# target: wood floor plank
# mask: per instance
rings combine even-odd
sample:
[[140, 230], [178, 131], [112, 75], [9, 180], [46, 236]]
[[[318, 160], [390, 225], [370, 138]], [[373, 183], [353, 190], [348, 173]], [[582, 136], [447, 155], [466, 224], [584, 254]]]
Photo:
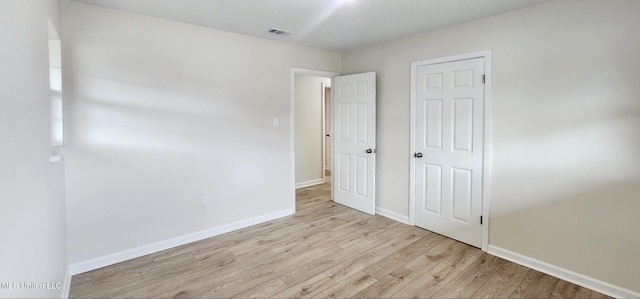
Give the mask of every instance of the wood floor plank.
[[566, 281], [560, 280], [557, 284], [550, 297], [554, 299], [569, 298], [589, 298], [591, 294], [591, 290], [585, 288]]
[[251, 289], [258, 285], [265, 283], [271, 280], [279, 278], [282, 274], [302, 261], [319, 254], [332, 248], [327, 247], [306, 247], [298, 250], [299, 254], [293, 256], [293, 258], [285, 258], [277, 256], [273, 256], [266, 262], [250, 267], [244, 267], [231, 273], [227, 274], [223, 280], [219, 282], [217, 287], [211, 289], [207, 287], [187, 293], [188, 297], [209, 297], [222, 298], [231, 297]]
[[399, 267], [386, 276], [379, 279], [376, 283], [357, 293], [354, 297], [361, 298], [390, 298], [410, 285], [419, 286], [424, 282], [420, 280], [420, 277], [431, 271], [434, 267], [438, 265], [437, 263], [430, 263], [432, 264], [427, 264], [415, 270], [411, 270], [405, 267]]
[[589, 296], [590, 299], [613, 299], [613, 297], [608, 296], [598, 292], [592, 290]]
[[521, 284], [511, 297], [512, 298], [549, 298], [559, 280], [559, 279], [540, 272], [532, 269], [528, 269], [525, 278]]
[[[405, 264], [406, 267], [415, 271], [424, 267], [430, 267], [434, 268], [416, 279], [419, 283], [410, 284], [393, 295], [394, 298], [430, 298], [457, 275], [474, 262], [483, 253], [473, 248], [466, 250], [468, 246], [448, 238], [442, 242], [425, 252], [425, 254]], [[451, 256], [457, 257], [457, 260], [450, 259]]]
[[297, 190], [297, 214], [211, 238], [159, 252], [72, 277], [70, 298], [347, 298], [430, 298], [434, 297], [565, 298], [579, 297], [604, 298], [608, 297], [541, 273], [486, 254], [478, 249], [426, 230], [406, 225], [378, 215], [372, 216], [340, 205], [330, 200], [330, 185], [324, 184]]
[[483, 286], [494, 273], [505, 261], [494, 256], [485, 253], [473, 263], [467, 267], [458, 275], [437, 292], [433, 296], [437, 298], [469, 298]]
[[296, 285], [280, 292], [274, 295], [273, 298], [317, 298], [320, 293], [325, 290], [335, 285], [335, 281], [331, 279], [323, 273], [321, 273]]
[[444, 241], [445, 238], [436, 234], [431, 234], [426, 236], [425, 236], [392, 254], [376, 262], [365, 269], [364, 272], [377, 279], [387, 276], [397, 269], [403, 266], [407, 261], [412, 260], [428, 251], [431, 248]]
[[377, 281], [354, 295], [352, 298], [387, 298], [394, 294], [404, 287], [403, 282], [405, 281], [405, 277], [408, 277], [414, 272], [410, 270], [402, 267], [397, 269], [392, 273], [376, 279]]
[[494, 275], [477, 291], [470, 297], [479, 298], [509, 298], [518, 288], [524, 279], [527, 273], [527, 268], [517, 264], [509, 262], [504, 262], [496, 271]]
[[405, 234], [398, 236], [398, 239], [386, 241], [378, 246], [373, 248], [361, 255], [355, 258], [344, 265], [340, 265], [325, 271], [325, 274], [331, 278], [337, 281], [344, 279], [361, 271], [372, 264], [408, 245], [418, 240], [420, 237], [410, 232], [405, 233]]
[[273, 244], [294, 234], [299, 230], [305, 227], [305, 223], [296, 223], [288, 227], [264, 233], [243, 242], [239, 242], [228, 247], [231, 252], [237, 255], [251, 251], [252, 251], [259, 247], [265, 247], [272, 248]]
[[328, 252], [326, 255], [318, 257], [304, 264], [300, 265], [291, 271], [283, 275], [281, 278], [284, 282], [291, 286], [300, 283], [332, 268], [342, 265], [351, 260], [363, 254], [370, 249], [369, 243], [363, 243], [352, 246], [347, 250], [343, 249], [332, 252]]
[[248, 289], [233, 296], [235, 298], [272, 298], [278, 293], [289, 288], [283, 281], [279, 279], [275, 279]]
[[329, 288], [318, 294], [318, 298], [347, 298], [351, 297], [362, 290], [373, 284], [378, 281], [369, 275], [362, 272], [358, 272], [353, 275], [347, 279], [343, 280], [336, 280], [332, 278], [336, 284], [334, 287]]
[[224, 276], [218, 274], [228, 272], [235, 268], [234, 263], [235, 259], [231, 253], [227, 253], [230, 255], [219, 255], [214, 258], [204, 258], [200, 259], [195, 262], [182, 265], [179, 267], [168, 268], [163, 271], [149, 272], [136, 282], [136, 288], [127, 289], [127, 291], [121, 290], [123, 297], [135, 298], [142, 298], [147, 297], [154, 293], [162, 292], [166, 292], [172, 296], [176, 294], [188, 294], [190, 290], [199, 290], [203, 288], [209, 288], [209, 286], [219, 284], [223, 282]]
[[435, 292], [436, 292], [450, 281], [458, 274], [459, 270], [445, 263], [438, 263], [429, 272], [424, 274], [417, 278], [414, 283], [409, 284], [396, 293], [391, 296], [391, 298], [431, 298]]

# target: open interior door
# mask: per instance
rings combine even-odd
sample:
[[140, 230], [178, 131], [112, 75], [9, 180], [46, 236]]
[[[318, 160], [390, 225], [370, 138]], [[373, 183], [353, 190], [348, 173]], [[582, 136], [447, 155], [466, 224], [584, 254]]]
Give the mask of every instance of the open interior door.
[[333, 100], [333, 134], [333, 191], [334, 201], [369, 214], [375, 214], [375, 178], [376, 156], [376, 72], [365, 73], [334, 77], [333, 86], [334, 95]]

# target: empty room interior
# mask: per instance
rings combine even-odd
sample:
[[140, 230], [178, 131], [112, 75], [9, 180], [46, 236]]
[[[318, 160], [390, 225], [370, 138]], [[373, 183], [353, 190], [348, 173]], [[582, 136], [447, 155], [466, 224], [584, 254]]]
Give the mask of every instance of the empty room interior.
[[0, 168], [0, 297], [5, 298], [347, 298], [640, 298], [640, 33], [640, 1], [626, 0], [132, 0], [4, 0], [0, 2], [0, 66], [0, 153], [5, 160]]

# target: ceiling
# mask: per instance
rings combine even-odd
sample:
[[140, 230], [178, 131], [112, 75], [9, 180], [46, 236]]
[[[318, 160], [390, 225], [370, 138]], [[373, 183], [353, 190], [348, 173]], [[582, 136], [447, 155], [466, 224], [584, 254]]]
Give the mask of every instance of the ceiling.
[[[367, 45], [486, 17], [521, 8], [532, 6], [550, 0], [72, 0], [79, 2], [126, 11], [218, 29], [329, 50], [344, 51]], [[271, 27], [293, 32], [289, 35], [279, 36], [266, 33]]]

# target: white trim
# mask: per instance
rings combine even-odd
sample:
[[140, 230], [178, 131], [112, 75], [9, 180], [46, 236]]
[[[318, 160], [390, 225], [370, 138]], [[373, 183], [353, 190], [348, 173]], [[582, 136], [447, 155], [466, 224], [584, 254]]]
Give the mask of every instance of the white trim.
[[412, 62], [410, 68], [410, 132], [410, 136], [409, 163], [410, 167], [409, 182], [409, 224], [415, 227], [415, 159], [414, 155], [416, 147], [415, 145], [416, 131], [414, 124], [416, 123], [416, 113], [415, 109], [416, 103], [416, 91], [415, 84], [417, 77], [416, 73], [418, 62]]
[[484, 103], [484, 132], [483, 147], [484, 151], [483, 162], [483, 186], [482, 213], [483, 219], [481, 248], [484, 252], [488, 250], [489, 234], [490, 189], [491, 173], [491, 126], [492, 66], [492, 49], [462, 54], [419, 61], [415, 61], [411, 63], [411, 86], [410, 119], [410, 150], [409, 154], [410, 164], [409, 209], [409, 225], [415, 225], [415, 167], [413, 155], [415, 152], [415, 138], [416, 134], [414, 126], [416, 115], [415, 107], [416, 105], [416, 94], [415, 90], [416, 70], [418, 66], [443, 63], [476, 58], [484, 58], [485, 64], [485, 80]]
[[322, 132], [321, 136], [322, 140], [322, 178], [323, 182], [326, 181], [326, 137], [327, 132], [326, 131], [326, 101], [325, 84], [323, 81], [321, 84], [321, 120]]
[[335, 111], [334, 106], [336, 90], [334, 81], [336, 76], [331, 79], [331, 93], [330, 98], [331, 96], [330, 108], [331, 112], [330, 119], [331, 123], [330, 125], [331, 131], [331, 135], [330, 137], [331, 141], [330, 148], [331, 162], [330, 160], [331, 166], [331, 171], [330, 182], [331, 186], [330, 191], [330, 199], [334, 202], [334, 187], [336, 183], [335, 178], [335, 169], [336, 171], [335, 162], [335, 136], [334, 138], [335, 132], [335, 127], [336, 123], [335, 116]]
[[376, 206], [375, 210], [376, 214], [385, 217], [399, 222], [405, 224], [410, 225], [408, 216], [402, 215]]
[[302, 182], [296, 183], [296, 189], [298, 189], [313, 186], [318, 185], [324, 183], [324, 179], [320, 178], [322, 179], [316, 179]]
[[111, 265], [124, 261], [183, 245], [205, 239], [251, 226], [280, 218], [294, 214], [294, 210], [290, 209], [280, 211], [263, 215], [208, 229], [188, 234], [163, 241], [119, 252], [90, 260], [73, 264], [69, 266], [69, 271], [70, 275], [74, 275]]
[[551, 264], [523, 255], [511, 251], [494, 245], [489, 245], [487, 253], [510, 261], [550, 275], [598, 292], [616, 298], [640, 298], [640, 293], [594, 278]]
[[293, 67], [291, 67], [290, 110], [290, 168], [291, 174], [290, 183], [291, 195], [290, 193], [291, 203], [291, 208], [294, 212], [296, 209], [296, 196], [295, 191], [296, 187], [295, 178], [295, 75], [306, 75], [323, 77], [332, 78], [339, 75], [339, 73], [333, 72], [315, 70]]
[[483, 197], [482, 214], [483, 218], [482, 237], [482, 250], [487, 252], [489, 243], [490, 208], [490, 201], [491, 197], [490, 191], [492, 175], [492, 102], [492, 51], [489, 50], [484, 51], [485, 65], [485, 88], [484, 111], [484, 131], [483, 148], [484, 152], [483, 163]]
[[61, 291], [61, 299], [65, 299], [69, 298], [70, 290], [71, 276], [70, 269], [68, 266], [67, 269]]

